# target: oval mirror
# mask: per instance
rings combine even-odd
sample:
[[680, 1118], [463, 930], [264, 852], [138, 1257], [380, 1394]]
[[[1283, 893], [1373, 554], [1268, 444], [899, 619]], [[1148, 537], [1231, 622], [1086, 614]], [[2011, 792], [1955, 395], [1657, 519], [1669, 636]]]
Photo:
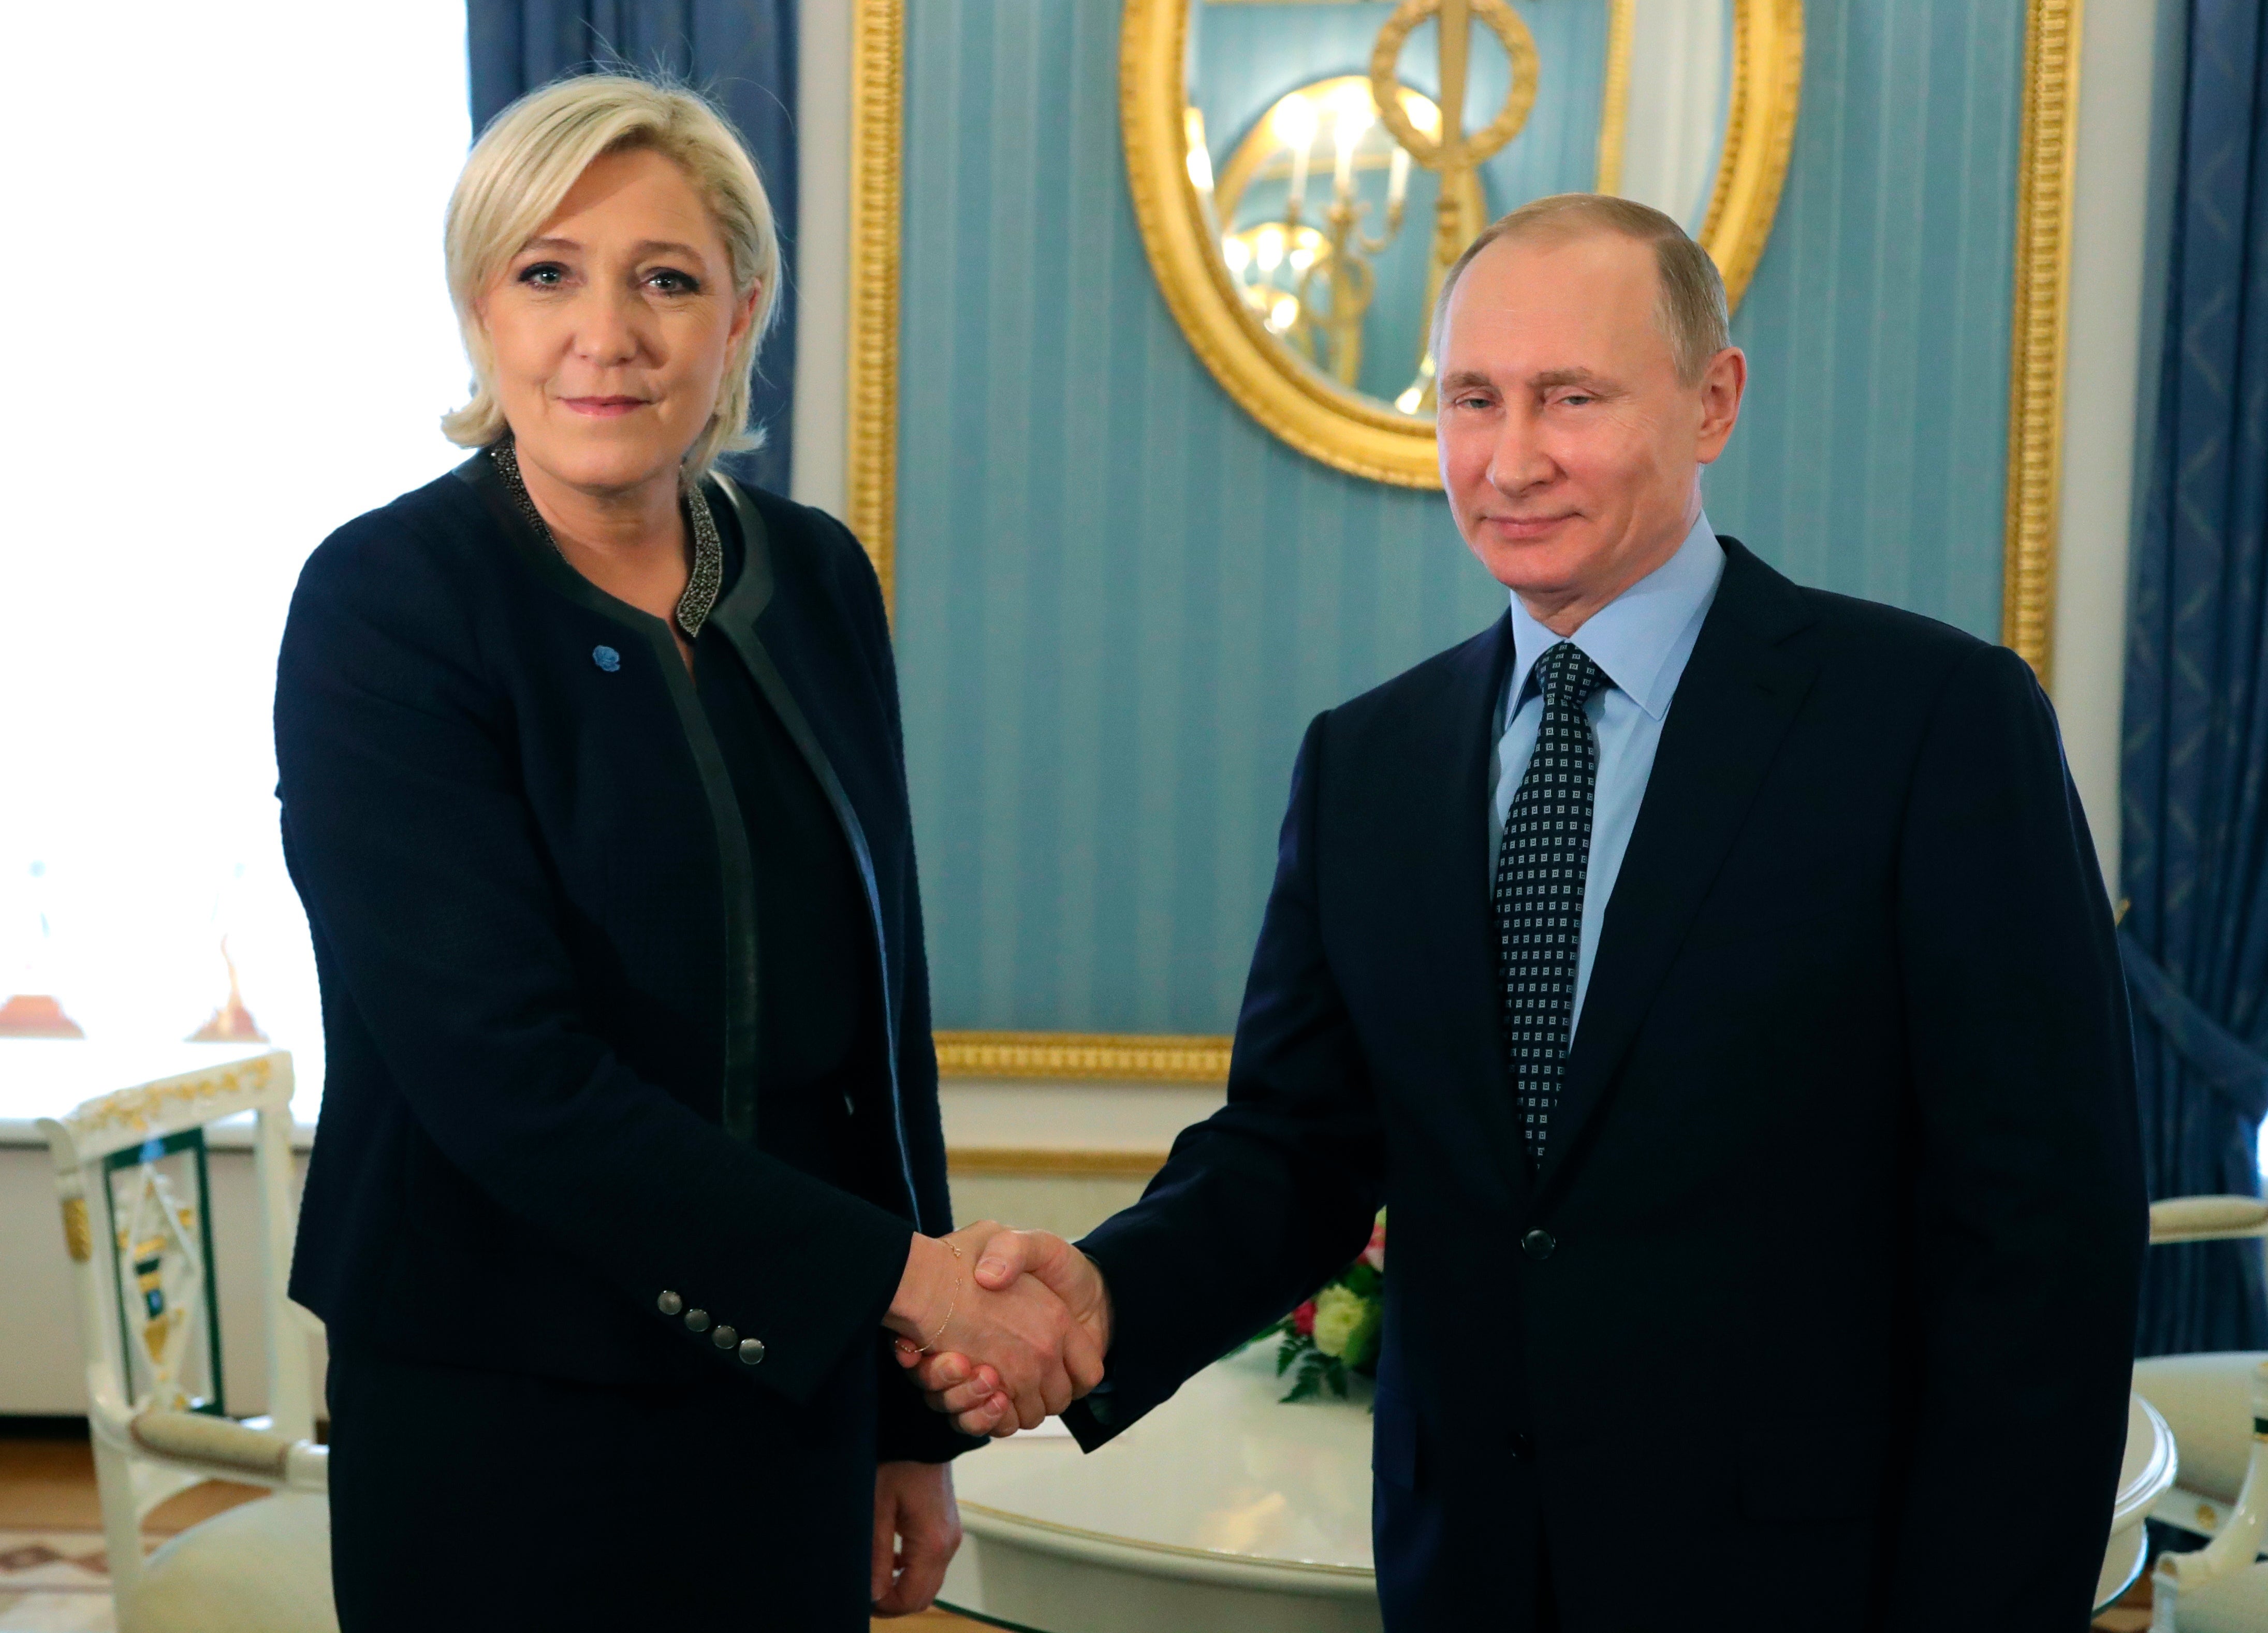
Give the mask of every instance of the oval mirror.
[[1429, 317], [1444, 271], [1490, 220], [1540, 195], [1594, 189], [1644, 201], [1678, 218], [1713, 255], [1736, 306], [1768, 237], [1793, 136], [1801, 69], [1801, 0], [1127, 0], [1122, 34], [1122, 114], [1132, 198], [1150, 260], [1171, 308], [1198, 356], [1242, 407], [1294, 448], [1350, 473], [1408, 486], [1438, 486]]

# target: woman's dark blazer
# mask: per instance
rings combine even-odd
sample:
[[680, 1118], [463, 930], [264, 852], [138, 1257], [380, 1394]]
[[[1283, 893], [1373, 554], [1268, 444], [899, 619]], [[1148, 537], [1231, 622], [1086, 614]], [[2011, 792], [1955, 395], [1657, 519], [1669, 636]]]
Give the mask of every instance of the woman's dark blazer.
[[310, 556], [293, 599], [279, 663], [276, 721], [285, 857], [309, 916], [324, 1004], [328, 1067], [290, 1291], [341, 1336], [413, 1360], [635, 1387], [726, 1374], [802, 1404], [863, 1346], [881, 1388], [880, 1456], [944, 1458], [962, 1446], [888, 1365], [880, 1327], [914, 1232], [951, 1229], [895, 668], [877, 577], [849, 532], [823, 513], [712, 478], [710, 502], [745, 541], [745, 566], [711, 614], [801, 749], [837, 814], [865, 887], [885, 1028], [855, 1108], [876, 1159], [865, 1196], [835, 1188], [764, 1152], [755, 1141], [758, 958], [754, 901], [762, 883], [716, 741], [666, 627], [582, 579], [519, 519], [485, 455], [341, 529]]

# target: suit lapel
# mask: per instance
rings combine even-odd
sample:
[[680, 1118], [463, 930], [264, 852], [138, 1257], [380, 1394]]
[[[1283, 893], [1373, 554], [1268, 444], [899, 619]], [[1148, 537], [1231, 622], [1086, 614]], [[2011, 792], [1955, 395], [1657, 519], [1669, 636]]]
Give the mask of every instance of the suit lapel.
[[1402, 813], [1380, 850], [1402, 862], [1407, 923], [1423, 927], [1423, 938], [1409, 977], [1434, 1025], [1450, 1068], [1446, 1076], [1469, 1100], [1457, 1113], [1484, 1131], [1486, 1145], [1515, 1200], [1528, 1184], [1528, 1165], [1513, 1109], [1501, 1029], [1487, 838], [1488, 775], [1498, 724], [1495, 713], [1514, 650], [1508, 616], [1456, 651], [1447, 668], [1445, 688], [1418, 706], [1406, 725], [1404, 766], [1382, 784]]
[[769, 530], [758, 508], [730, 477], [716, 472], [711, 478], [732, 504], [744, 542], [744, 566], [734, 585], [711, 614], [814, 775], [837, 820], [860, 881], [869, 910], [878, 983], [885, 1013], [887, 1079], [900, 1173], [909, 1214], [918, 1229], [939, 1222], [922, 1220], [918, 1189], [912, 1173], [898, 1067], [902, 995], [894, 985], [883, 906], [872, 850], [860, 817], [820, 737], [759, 633], [759, 622], [771, 602], [775, 586]]
[[1808, 622], [1808, 610], [1790, 583], [1727, 537], [1726, 571], [1670, 708], [1630, 842], [1609, 902], [1539, 1185], [1557, 1188], [1750, 807], [1756, 791], [1813, 680], [1814, 666], [1777, 649], [1780, 642]]

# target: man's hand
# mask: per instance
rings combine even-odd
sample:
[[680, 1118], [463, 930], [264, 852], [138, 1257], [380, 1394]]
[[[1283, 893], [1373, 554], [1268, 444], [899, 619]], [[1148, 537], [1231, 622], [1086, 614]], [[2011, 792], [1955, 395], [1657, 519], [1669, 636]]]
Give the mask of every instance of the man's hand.
[[873, 1615], [888, 1617], [915, 1614], [930, 1607], [963, 1537], [948, 1465], [894, 1460], [879, 1465], [876, 1477], [871, 1593]]
[[984, 1364], [989, 1379], [988, 1395], [1005, 1398], [986, 1413], [984, 1433], [999, 1425], [1036, 1427], [1094, 1387], [1102, 1375], [1101, 1349], [1090, 1327], [1079, 1321], [1045, 1280], [996, 1267], [987, 1278], [971, 1273], [984, 1245], [1003, 1234], [1002, 1227], [987, 1220], [942, 1239], [914, 1238], [899, 1291], [885, 1321], [897, 1335], [900, 1362], [911, 1366], [925, 1353], [953, 1352]]
[[[1079, 1380], [1072, 1399], [1086, 1394], [1101, 1378], [1100, 1358], [1108, 1351], [1112, 1317], [1107, 1285], [1093, 1262], [1061, 1238], [1045, 1232], [1005, 1230], [989, 1224], [968, 1227], [968, 1235], [981, 1237], [981, 1251], [972, 1279], [982, 1289], [1005, 1291], [1037, 1283], [1058, 1300], [1091, 1344], [1097, 1364], [1094, 1378]], [[899, 1346], [900, 1363], [911, 1368], [934, 1409], [952, 1416], [963, 1433], [1002, 1437], [1038, 1424], [1028, 1421], [1004, 1377], [981, 1351], [965, 1351], [940, 1342], [925, 1353]]]

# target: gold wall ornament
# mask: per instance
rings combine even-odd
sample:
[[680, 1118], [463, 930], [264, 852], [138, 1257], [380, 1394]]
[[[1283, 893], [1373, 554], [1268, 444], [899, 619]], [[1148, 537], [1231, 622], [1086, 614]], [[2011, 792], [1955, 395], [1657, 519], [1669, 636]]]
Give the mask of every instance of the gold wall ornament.
[[850, 293], [847, 329], [849, 423], [846, 443], [848, 525], [874, 563], [887, 610], [894, 608], [895, 520], [899, 335], [904, 58], [904, 0], [854, 0], [851, 37]]
[[1086, 1148], [947, 1147], [946, 1164], [949, 1174], [1051, 1178], [1063, 1177], [1138, 1179], [1147, 1180], [1164, 1166], [1167, 1151]]
[[2051, 681], [2056, 540], [2059, 519], [2063, 404], [2074, 180], [2073, 147], [2078, 111], [2081, 0], [2030, 0], [2026, 40], [2018, 175], [2004, 558], [2002, 639], [2029, 663], [2043, 688]]
[[[1281, 341], [1245, 298], [1219, 247], [1224, 226], [1204, 189], [1211, 160], [1200, 146], [1185, 75], [1194, 0], [1126, 0], [1121, 29], [1120, 111], [1130, 195], [1150, 263], [1168, 306], [1201, 362], [1238, 403], [1277, 436], [1311, 458], [1358, 475], [1410, 488], [1439, 487], [1438, 458], [1428, 392], [1387, 400], [1354, 390]], [[1403, 0], [1373, 47], [1371, 75], [1377, 115], [1421, 164], [1430, 156], [1450, 173], [1477, 166], [1494, 144], [1518, 139], [1532, 109], [1541, 65], [1528, 29], [1502, 0]], [[1801, 84], [1802, 0], [1731, 0], [1733, 38], [1722, 154], [1697, 237], [1717, 261], [1734, 304], [1745, 291], [1770, 232], [1791, 149]], [[1406, 119], [1396, 65], [1410, 32], [1430, 17], [1440, 23], [1441, 130], [1464, 131], [1465, 54], [1476, 19], [1508, 57], [1510, 95], [1480, 130], [1432, 137]], [[1612, 91], [1597, 136], [1600, 180], [1619, 185], [1627, 173], [1634, 0], [1600, 0], [1609, 7], [1605, 89]], [[1437, 242], [1425, 287], [1429, 301], [1441, 269], [1472, 236], [1455, 222], [1446, 186], [1436, 213]], [[1521, 201], [1496, 200], [1486, 208], [1498, 212]]]
[[[1509, 143], [1527, 124], [1539, 84], [1539, 62], [1532, 32], [1504, 0], [1403, 0], [1378, 35], [1367, 70], [1379, 117], [1416, 162], [1447, 177], [1471, 171]], [[1440, 121], [1432, 133], [1416, 128], [1403, 103], [1398, 67], [1410, 32], [1429, 17], [1437, 20], [1440, 40]], [[1471, 22], [1482, 21], [1496, 37], [1509, 61], [1510, 85], [1504, 102], [1486, 127], [1468, 135], [1463, 129]], [[1440, 216], [1451, 220], [1449, 191], [1445, 186]]]
[[1803, 18], [1801, 0], [1736, 0], [1730, 104], [1718, 174], [1699, 240], [1719, 267], [1730, 308], [1737, 308], [1754, 274], [1769, 236], [1791, 155], [1801, 89]]
[[1231, 1041], [1227, 1036], [1177, 1034], [1096, 1034], [1062, 1033], [962, 1031], [936, 1033], [934, 1041], [941, 1076], [1071, 1080], [1126, 1080], [1191, 1084], [1219, 1084], [1227, 1080]]
[[63, 1226], [68, 1254], [74, 1262], [85, 1262], [92, 1257], [93, 1239], [88, 1208], [84, 1195], [73, 1195], [62, 1199], [61, 1210]]
[[1617, 194], [1621, 186], [1628, 121], [1628, 100], [1635, 27], [1636, 0], [1610, 0], [1605, 80], [1595, 187], [1602, 193]]

